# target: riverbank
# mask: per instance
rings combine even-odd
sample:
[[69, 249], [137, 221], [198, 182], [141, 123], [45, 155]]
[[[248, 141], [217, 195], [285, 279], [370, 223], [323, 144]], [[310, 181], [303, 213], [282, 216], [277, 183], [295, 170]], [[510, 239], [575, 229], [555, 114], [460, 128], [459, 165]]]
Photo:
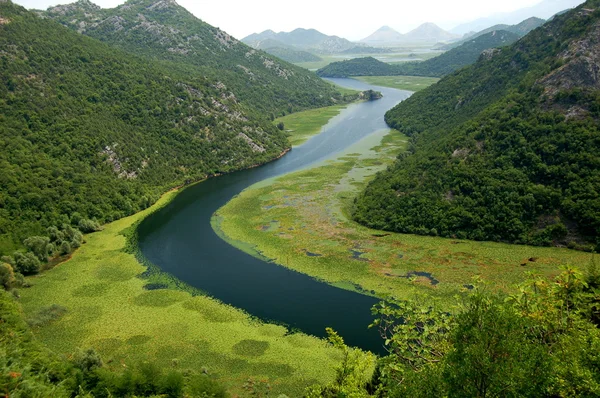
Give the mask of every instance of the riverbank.
[[[508, 291], [531, 271], [552, 277], [558, 273], [561, 265], [574, 264], [584, 267], [592, 260], [590, 254], [564, 249], [522, 246], [487, 242], [480, 242], [391, 233], [368, 229], [352, 221], [350, 215], [353, 199], [375, 174], [392, 163], [399, 152], [407, 146], [406, 137], [396, 131], [387, 135], [383, 132], [364, 140], [334, 160], [313, 168], [259, 183], [245, 190], [219, 210], [213, 220], [213, 226], [221, 236], [237, 247], [249, 253], [273, 260], [278, 264], [312, 276], [339, 287], [379, 296], [413, 297], [417, 295], [448, 298], [469, 287], [474, 277], [480, 277], [491, 283], [493, 289]], [[377, 136], [380, 142], [372, 142]]]
[[361, 76], [352, 78], [360, 81], [377, 86], [389, 87], [401, 90], [406, 90], [415, 92], [420, 91], [430, 86], [440, 80], [439, 78], [414, 76]]
[[338, 115], [341, 111], [349, 106], [349, 104], [341, 104], [328, 107], [309, 110], [295, 113], [275, 119], [274, 124], [283, 123], [285, 131], [288, 133], [290, 143], [293, 147], [300, 145], [313, 136], [319, 133], [324, 126], [328, 123], [328, 121]]
[[289, 334], [285, 327], [259, 322], [242, 311], [205, 296], [194, 296], [187, 292], [171, 290], [147, 290], [148, 281], [140, 276], [146, 269], [136, 259], [134, 255], [126, 252], [126, 238], [122, 233], [155, 210], [169, 203], [179, 192], [173, 191], [166, 194], [151, 208], [137, 214], [106, 225], [103, 230], [86, 236], [86, 243], [74, 253], [71, 259], [40, 275], [28, 278], [33, 287], [21, 290], [21, 301], [26, 314], [31, 317], [54, 304], [67, 309], [63, 316], [34, 328], [34, 335], [54, 351], [68, 356], [78, 348], [94, 347], [109, 366], [117, 368], [139, 361], [150, 361], [165, 369], [176, 363], [179, 368], [207, 369], [229, 388], [232, 393], [241, 393], [243, 384], [249, 379], [268, 381], [274, 394], [283, 393], [293, 396], [301, 395], [305, 387], [314, 383], [326, 383], [333, 379], [335, 366], [341, 358], [339, 353], [320, 339], [300, 333]]

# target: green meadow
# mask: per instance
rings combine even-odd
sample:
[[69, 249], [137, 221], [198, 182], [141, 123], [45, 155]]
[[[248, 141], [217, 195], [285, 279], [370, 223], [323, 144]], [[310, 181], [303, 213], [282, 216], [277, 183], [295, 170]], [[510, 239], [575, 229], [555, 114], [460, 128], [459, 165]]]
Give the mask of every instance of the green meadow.
[[359, 77], [353, 77], [353, 78], [372, 85], [388, 87], [404, 90], [414, 91], [414, 92], [422, 90], [426, 88], [440, 80], [440, 78], [411, 76], [361, 76]]
[[338, 115], [348, 105], [333, 105], [335, 106], [313, 109], [291, 114], [275, 119], [274, 124], [284, 123], [285, 130], [289, 135], [289, 141], [292, 146], [297, 146], [303, 143], [312, 136], [319, 133], [325, 124], [332, 118]]
[[[37, 338], [54, 351], [68, 356], [79, 348], [95, 347], [109, 366], [118, 369], [140, 361], [152, 361], [163, 367], [200, 370], [204, 369], [226, 385], [233, 394], [248, 394], [242, 387], [249, 379], [264, 386], [268, 383], [274, 396], [282, 393], [292, 396], [300, 396], [307, 385], [330, 382], [334, 377], [334, 368], [341, 359], [341, 354], [320, 339], [300, 333], [291, 333], [284, 327], [260, 322], [243, 312], [209, 297], [191, 294], [180, 290], [146, 290], [149, 281], [139, 276], [146, 270], [126, 249], [127, 239], [123, 233], [152, 211], [166, 203], [175, 196], [177, 192], [169, 192], [151, 209], [106, 225], [103, 230], [86, 236], [86, 243], [74, 253], [71, 259], [43, 273], [27, 279], [33, 287], [21, 291], [21, 299], [26, 316], [36, 321], [33, 330]], [[58, 319], [43, 316], [53, 308], [61, 308]]]
[[370, 229], [353, 222], [349, 216], [354, 197], [377, 172], [392, 163], [398, 153], [406, 146], [407, 140], [401, 133], [382, 131], [362, 141], [336, 159], [316, 167], [257, 184], [244, 191], [219, 210], [213, 220], [213, 227], [231, 243], [250, 253], [271, 259], [279, 264], [313, 276], [336, 286], [382, 297], [391, 296], [407, 298], [416, 296], [448, 298], [469, 287], [475, 277], [484, 279], [496, 290], [508, 291], [532, 272], [552, 277], [559, 272], [561, 265], [570, 264], [585, 266], [592, 260], [591, 254], [560, 248], [534, 247], [390, 233]]

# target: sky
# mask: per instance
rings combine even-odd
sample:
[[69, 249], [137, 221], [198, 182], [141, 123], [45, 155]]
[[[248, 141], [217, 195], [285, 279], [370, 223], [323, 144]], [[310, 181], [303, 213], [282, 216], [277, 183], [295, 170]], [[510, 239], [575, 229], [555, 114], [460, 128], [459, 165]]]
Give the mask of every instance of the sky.
[[[354, 6], [349, 0], [307, 0], [295, 1], [269, 0], [228, 0], [224, 1], [204, 0], [175, 0], [182, 6], [204, 21], [223, 30], [240, 39], [252, 33], [259, 32], [269, 29], [276, 31], [290, 31], [296, 28], [313, 28], [329, 35], [335, 35], [352, 40], [361, 40], [385, 24], [404, 34], [424, 22], [433, 22], [445, 29], [450, 29], [462, 23], [497, 13], [508, 12], [540, 3], [542, 0], [429, 0], [425, 1], [403, 0], [371, 0], [368, 7], [362, 6]], [[28, 8], [45, 9], [51, 5], [70, 3], [76, 0], [12, 0]], [[124, 2], [124, 0], [90, 0], [103, 8], [114, 7]]]

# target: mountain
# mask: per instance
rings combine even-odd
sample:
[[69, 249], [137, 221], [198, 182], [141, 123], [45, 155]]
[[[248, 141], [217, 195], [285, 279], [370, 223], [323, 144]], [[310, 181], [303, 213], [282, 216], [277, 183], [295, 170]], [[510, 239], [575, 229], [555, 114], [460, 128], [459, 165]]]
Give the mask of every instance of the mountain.
[[511, 25], [499, 24], [475, 33], [462, 40], [438, 47], [443, 50], [449, 50], [459, 46], [468, 41], [470, 41], [482, 35], [492, 32], [501, 30], [513, 33], [521, 37], [525, 35], [534, 29], [544, 24], [546, 21], [540, 18], [531, 17], [515, 25]]
[[484, 50], [508, 45], [518, 40], [520, 36], [510, 32], [502, 31], [494, 31], [475, 38], [466, 42], [461, 45], [438, 56], [422, 62], [413, 62], [401, 64], [388, 64], [370, 57], [334, 62], [317, 71], [318, 76], [327, 77], [370, 76], [382, 76], [405, 75], [440, 77], [451, 73], [465, 66], [476, 62]]
[[450, 33], [444, 30], [432, 23], [425, 23], [405, 34], [401, 34], [388, 26], [384, 26], [369, 36], [360, 41], [366, 43], [376, 45], [387, 45], [403, 43], [434, 43], [447, 41], [460, 38], [460, 35]]
[[261, 51], [254, 50], [225, 32], [198, 19], [173, 0], [130, 0], [114, 9], [102, 9], [87, 0], [81, 0], [75, 3], [53, 7], [40, 14], [47, 18], [53, 19], [80, 33], [100, 40], [124, 51], [156, 60], [182, 72], [205, 76], [217, 84], [225, 85], [244, 105], [268, 114], [278, 115], [311, 107], [328, 105], [336, 94], [331, 86], [304, 69], [291, 65]]
[[[202, 25], [213, 35], [201, 38], [202, 29], [195, 30], [196, 39], [204, 44], [204, 64], [196, 66], [189, 60], [200, 60], [199, 46], [178, 47], [171, 60], [166, 60], [169, 50], [184, 34], [149, 19], [150, 12], [137, 16], [145, 21], [131, 32], [126, 17], [109, 19], [90, 16], [96, 26], [76, 25], [108, 38], [105, 42], [77, 33], [48, 18], [43, 18], [9, 2], [0, 2], [0, 140], [3, 146], [0, 157], [0, 256], [21, 248], [26, 237], [59, 235], [53, 227], [70, 231], [71, 226], [84, 228], [123, 217], [148, 207], [165, 190], [215, 174], [241, 169], [272, 160], [289, 148], [286, 136], [274, 127], [261, 108], [283, 113], [293, 107], [306, 107], [334, 102], [330, 98], [337, 95], [328, 84], [321, 90], [321, 81], [307, 72], [228, 39], [221, 31]], [[62, 7], [71, 11], [70, 20], [85, 6], [88, 14], [106, 12], [88, 3]], [[67, 241], [59, 250], [66, 254], [72, 248]], [[162, 9], [164, 19], [171, 17], [170, 6]], [[136, 16], [143, 10], [128, 2]], [[107, 43], [119, 39], [124, 49]], [[222, 61], [220, 71], [210, 65]], [[135, 46], [129, 37], [136, 37], [140, 44]], [[145, 51], [154, 54], [154, 58], [143, 56]], [[50, 253], [60, 248], [48, 246]], [[185, 18], [188, 13], [176, 8]]]
[[432, 43], [442, 42], [456, 39], [460, 38], [460, 35], [451, 33], [444, 30], [436, 25], [432, 23], [425, 23], [403, 35], [402, 41], [404, 42], [415, 43], [419, 42]]
[[487, 51], [475, 64], [446, 77], [436, 84], [416, 94], [385, 114], [388, 124], [410, 136], [409, 152], [400, 156], [395, 165], [377, 176], [357, 199], [353, 215], [356, 220], [371, 227], [408, 233], [428, 234], [463, 239], [488, 240], [541, 245], [566, 245], [587, 250], [600, 249], [600, 158], [597, 153], [600, 142], [600, 80], [597, 73], [600, 67], [600, 0], [591, 0], [574, 10], [556, 17], [509, 47]]
[[555, 14], [582, 4], [585, 0], [544, 0], [533, 6], [520, 9], [512, 12], [495, 14], [488, 17], [482, 18], [457, 26], [451, 30], [452, 33], [463, 34], [473, 31], [480, 31], [494, 25], [500, 24], [513, 25], [531, 17], [537, 17], [547, 20]]
[[[283, 47], [290, 46], [294, 48], [324, 54], [330, 54], [346, 52], [359, 46], [364, 47], [361, 51], [367, 51], [371, 50], [372, 53], [377, 53], [382, 51], [365, 45], [358, 44], [337, 36], [328, 36], [314, 29], [307, 29], [299, 28], [289, 32], [282, 32], [276, 33], [271, 30], [267, 30], [261, 33], [254, 33], [242, 39], [243, 42], [257, 49], [265, 49], [271, 47]], [[282, 43], [276, 46], [275, 43]]]
[[397, 43], [403, 41], [403, 35], [395, 30], [387, 26], [383, 26], [373, 33], [360, 41], [366, 43], [375, 45], [379, 44], [392, 43]]

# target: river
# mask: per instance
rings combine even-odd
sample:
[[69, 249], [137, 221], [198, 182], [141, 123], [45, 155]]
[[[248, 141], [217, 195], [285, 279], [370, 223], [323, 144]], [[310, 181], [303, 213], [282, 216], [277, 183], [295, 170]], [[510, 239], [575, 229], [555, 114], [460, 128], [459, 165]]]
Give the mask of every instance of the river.
[[277, 322], [316, 336], [323, 337], [328, 326], [337, 331], [348, 344], [378, 353], [383, 353], [382, 341], [376, 330], [366, 328], [373, 320], [370, 309], [378, 300], [372, 297], [337, 288], [279, 265], [256, 258], [230, 245], [218, 237], [211, 227], [210, 220], [214, 212], [247, 187], [257, 182], [304, 168], [327, 159], [335, 158], [336, 154], [374, 132], [387, 128], [383, 118], [386, 111], [410, 96], [411, 92], [369, 85], [352, 79], [328, 79], [339, 85], [358, 90], [374, 89], [382, 92], [385, 97], [376, 101], [352, 104], [329, 122], [320, 134], [315, 136], [280, 159], [260, 167], [212, 178], [183, 190], [166, 206], [145, 219], [138, 228], [139, 247], [144, 257], [164, 271], [226, 303], [244, 310], [250, 314], [264, 320]]

